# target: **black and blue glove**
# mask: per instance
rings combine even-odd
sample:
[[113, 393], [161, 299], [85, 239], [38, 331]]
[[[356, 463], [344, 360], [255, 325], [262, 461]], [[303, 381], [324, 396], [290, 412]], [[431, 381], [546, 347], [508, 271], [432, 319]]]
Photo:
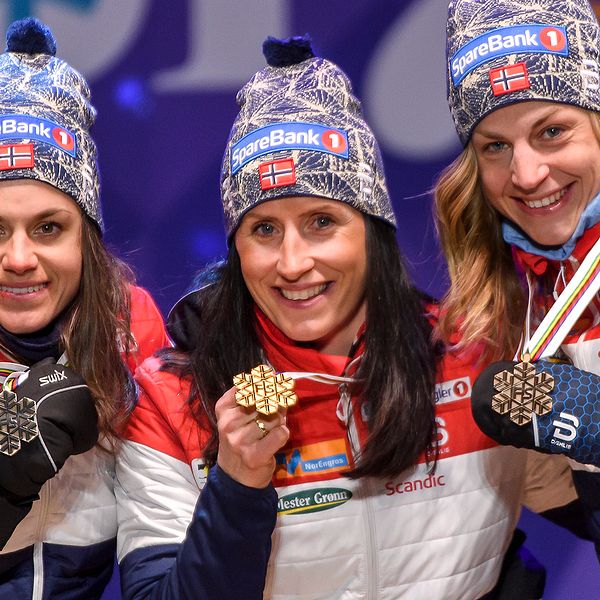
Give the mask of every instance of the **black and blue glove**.
[[18, 523], [27, 515], [43, 484], [57, 473], [69, 456], [82, 453], [92, 448], [98, 440], [97, 414], [94, 402], [88, 387], [80, 376], [69, 368], [47, 359], [35, 365], [19, 378], [17, 387], [12, 391], [5, 389], [0, 392], [0, 515], [0, 548], [4, 547]]
[[[518, 366], [525, 364], [506, 361], [492, 364], [480, 374], [473, 387], [472, 400], [472, 412], [477, 425], [488, 436], [501, 444], [533, 449], [545, 453], [565, 455], [580, 463], [600, 466], [600, 376], [582, 370], [568, 364], [538, 361], [529, 365], [535, 368], [535, 373]], [[548, 384], [551, 377], [554, 384]], [[537, 413], [531, 418], [531, 412]]]

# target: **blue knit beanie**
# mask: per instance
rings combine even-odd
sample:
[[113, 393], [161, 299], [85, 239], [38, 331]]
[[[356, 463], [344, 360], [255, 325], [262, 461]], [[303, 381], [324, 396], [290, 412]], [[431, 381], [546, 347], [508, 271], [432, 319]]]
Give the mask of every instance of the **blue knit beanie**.
[[360, 103], [353, 94], [349, 79], [337, 65], [314, 55], [308, 37], [300, 37], [287, 40], [268, 39], [262, 47], [269, 66], [256, 73], [237, 95], [240, 112], [233, 125], [223, 160], [221, 189], [228, 239], [233, 234], [244, 214], [261, 202], [288, 196], [318, 196], [345, 202], [361, 212], [377, 217], [395, 227], [396, 222], [386, 184], [379, 145], [363, 116]]
[[452, 0], [448, 6], [447, 42], [448, 102], [462, 145], [467, 144], [476, 125], [490, 112], [513, 103], [530, 100], [551, 101], [568, 104], [595, 111], [600, 111], [600, 29], [594, 12], [587, 0]]
[[73, 198], [83, 211], [102, 229], [102, 219], [99, 196], [100, 191], [96, 146], [89, 133], [97, 113], [90, 103], [90, 90], [84, 78], [64, 61], [55, 57], [56, 43], [49, 29], [37, 19], [27, 18], [13, 23], [8, 29], [6, 51], [0, 55], [0, 180], [33, 179], [50, 184]]

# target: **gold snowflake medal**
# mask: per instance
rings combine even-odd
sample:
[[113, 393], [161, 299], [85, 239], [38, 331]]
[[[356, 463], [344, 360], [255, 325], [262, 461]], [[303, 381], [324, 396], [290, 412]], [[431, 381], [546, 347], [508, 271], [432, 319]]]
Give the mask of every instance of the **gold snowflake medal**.
[[496, 393], [492, 396], [491, 405], [493, 410], [502, 415], [508, 414], [511, 421], [518, 425], [524, 425], [531, 422], [533, 414], [541, 416], [551, 411], [552, 407], [552, 399], [550, 393], [554, 387], [554, 381], [553, 376], [545, 372], [537, 372], [534, 364], [530, 362], [530, 354], [525, 354], [522, 362], [516, 363], [512, 369], [503, 370], [494, 376], [493, 386]]
[[36, 414], [37, 406], [34, 401], [26, 397], [19, 398], [15, 392], [10, 390], [8, 378], [0, 390], [0, 454], [11, 456], [20, 451], [23, 442], [29, 442], [38, 437], [38, 432]]
[[234, 376], [233, 383], [236, 388], [235, 398], [237, 404], [246, 407], [254, 407], [257, 412], [266, 415], [270, 415], [278, 411], [280, 407], [287, 408], [296, 404], [297, 398], [294, 379], [282, 373], [276, 374], [270, 366], [261, 364], [252, 369], [250, 373], [241, 373]]

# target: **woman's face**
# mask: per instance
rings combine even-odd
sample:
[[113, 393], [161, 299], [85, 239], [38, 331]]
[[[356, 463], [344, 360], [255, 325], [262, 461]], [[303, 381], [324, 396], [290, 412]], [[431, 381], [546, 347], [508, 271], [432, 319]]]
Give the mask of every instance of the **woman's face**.
[[242, 273], [246, 284], [256, 304], [282, 332], [295, 341], [314, 343], [317, 349], [328, 354], [346, 355], [365, 316], [365, 289], [366, 267], [365, 226], [362, 214], [344, 203], [316, 197], [289, 197], [266, 202], [255, 207], [245, 215], [235, 235], [235, 244], [241, 260]]
[[78, 291], [82, 270], [81, 230], [82, 226], [82, 214], [75, 202], [68, 196], [51, 186], [34, 180], [0, 181], [0, 325], [15, 335], [36, 332], [50, 323], [73, 299]]
[[472, 141], [476, 154], [483, 192], [488, 202], [505, 217], [520, 227], [531, 239], [542, 245], [553, 246], [562, 245], [572, 236], [584, 209], [600, 189], [600, 146], [592, 127], [592, 114], [580, 108], [558, 103], [536, 101], [518, 103], [496, 110], [484, 118], [474, 130]]

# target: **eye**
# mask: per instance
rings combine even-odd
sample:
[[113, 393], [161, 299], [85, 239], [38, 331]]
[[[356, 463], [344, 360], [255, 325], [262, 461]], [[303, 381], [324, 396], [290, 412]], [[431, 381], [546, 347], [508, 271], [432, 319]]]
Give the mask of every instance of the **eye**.
[[262, 222], [263, 223], [258, 223], [254, 225], [253, 229], [253, 233], [254, 233], [260, 236], [268, 236], [273, 235], [275, 229], [272, 223]]
[[333, 223], [333, 219], [330, 216], [326, 215], [318, 215], [315, 219], [315, 224], [317, 228], [321, 229], [325, 228], [329, 226]]
[[485, 152], [494, 153], [500, 152], [505, 149], [506, 149], [507, 145], [505, 142], [499, 141], [498, 140], [493, 142], [486, 144], [483, 148]]
[[52, 235], [58, 233], [61, 229], [60, 225], [55, 222], [43, 222], [36, 228], [35, 232], [42, 235], [47, 236]]
[[543, 132], [542, 137], [553, 139], [557, 137], [562, 133], [563, 129], [561, 127], [555, 126], [554, 126], [546, 128]]

